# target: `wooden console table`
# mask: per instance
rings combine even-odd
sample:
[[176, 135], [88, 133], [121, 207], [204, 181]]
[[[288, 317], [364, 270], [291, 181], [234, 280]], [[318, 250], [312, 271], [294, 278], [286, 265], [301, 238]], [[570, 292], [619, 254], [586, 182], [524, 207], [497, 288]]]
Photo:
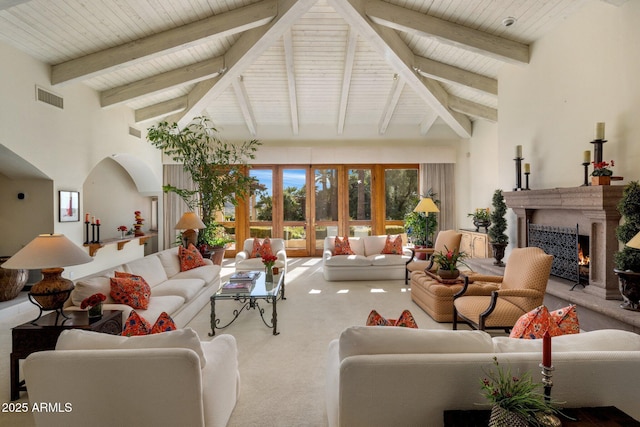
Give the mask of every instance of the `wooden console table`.
[[55, 349], [58, 338], [62, 331], [69, 329], [82, 329], [115, 335], [119, 335], [122, 331], [122, 310], [105, 310], [101, 319], [90, 323], [87, 311], [78, 311], [64, 312], [70, 319], [59, 318], [56, 325], [56, 317], [57, 313], [53, 312], [43, 316], [33, 323], [29, 322], [13, 328], [12, 333], [12, 351], [10, 359], [11, 401], [20, 398], [20, 391], [26, 391], [26, 385], [20, 381], [19, 360], [25, 358], [34, 352]]
[[[640, 426], [639, 422], [617, 408], [612, 406], [598, 407], [572, 408], [563, 409], [563, 413], [572, 418], [573, 420], [560, 416], [563, 427], [586, 426], [631, 427], [636, 426]], [[444, 412], [444, 427], [487, 427], [490, 416], [490, 410], [450, 410]]]

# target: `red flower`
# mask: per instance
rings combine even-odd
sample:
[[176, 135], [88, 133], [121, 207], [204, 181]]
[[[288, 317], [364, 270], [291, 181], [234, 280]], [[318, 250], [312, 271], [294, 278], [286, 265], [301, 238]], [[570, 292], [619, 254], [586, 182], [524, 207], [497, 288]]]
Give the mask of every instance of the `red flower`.
[[88, 307], [92, 307], [106, 300], [106, 296], [104, 294], [100, 293], [96, 293], [87, 298], [82, 301], [81, 305], [81, 309], [84, 309]]
[[270, 268], [274, 266], [275, 262], [276, 260], [277, 262], [277, 257], [273, 255], [266, 255], [262, 257], [262, 261], [265, 266]]
[[120, 226], [118, 226], [117, 229], [119, 231], [126, 231], [129, 229], [126, 226], [122, 225]]

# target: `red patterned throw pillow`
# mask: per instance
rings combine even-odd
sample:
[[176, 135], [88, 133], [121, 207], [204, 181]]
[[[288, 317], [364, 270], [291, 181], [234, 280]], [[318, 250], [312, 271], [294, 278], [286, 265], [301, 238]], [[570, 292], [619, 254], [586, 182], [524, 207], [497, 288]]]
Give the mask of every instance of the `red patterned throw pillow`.
[[576, 305], [573, 304], [566, 307], [561, 308], [550, 312], [550, 320], [557, 324], [562, 334], [575, 334], [580, 332], [580, 328], [576, 310]]
[[148, 335], [151, 330], [151, 325], [134, 310], [132, 310], [129, 315], [125, 323], [125, 326], [122, 333], [122, 336], [129, 336]]
[[336, 236], [334, 242], [334, 255], [355, 255], [350, 246], [348, 235], [341, 239], [340, 237]]
[[110, 295], [116, 303], [126, 304], [135, 309], [147, 309], [151, 292], [151, 288], [143, 278], [139, 276], [127, 273], [115, 272], [116, 277], [110, 278]]
[[260, 254], [261, 244], [258, 238], [254, 238], [253, 240], [252, 249], [250, 254], [250, 258], [255, 258], [259, 257]]
[[380, 315], [376, 310], [372, 310], [369, 315], [367, 319], [366, 326], [394, 326], [401, 327], [418, 328], [417, 323], [412, 315], [409, 310], [404, 310], [401, 315], [397, 320], [393, 319], [387, 319]]
[[543, 305], [542, 305], [521, 316], [513, 327], [509, 336], [510, 338], [533, 339], [539, 339], [543, 338], [546, 331], [548, 330], [551, 337], [555, 336], [562, 335], [562, 332], [556, 323], [552, 321], [548, 309]]
[[273, 256], [273, 252], [271, 243], [270, 238], [266, 237], [263, 241], [260, 247], [259, 251], [260, 257], [264, 258], [268, 256]]
[[399, 234], [394, 238], [387, 234], [385, 245], [381, 253], [384, 254], [389, 254], [402, 255], [402, 238]]
[[151, 334], [153, 334], [176, 330], [177, 328], [174, 321], [166, 312], [162, 312], [151, 329]]
[[188, 248], [186, 249], [182, 246], [179, 247], [179, 252], [178, 254], [180, 262], [180, 271], [187, 271], [198, 267], [205, 266], [206, 264], [201, 254], [197, 248], [193, 244], [189, 244]]

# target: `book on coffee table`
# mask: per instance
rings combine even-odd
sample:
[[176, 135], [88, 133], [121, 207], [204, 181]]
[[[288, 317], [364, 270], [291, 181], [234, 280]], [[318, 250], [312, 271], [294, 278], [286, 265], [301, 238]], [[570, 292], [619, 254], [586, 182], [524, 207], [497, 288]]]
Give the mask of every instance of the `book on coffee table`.
[[241, 281], [239, 282], [226, 282], [223, 286], [221, 292], [226, 294], [243, 293], [250, 293], [252, 289], [256, 282], [250, 281]]
[[236, 272], [230, 277], [229, 281], [232, 282], [252, 282], [256, 280], [259, 276], [261, 272], [259, 271], [248, 271], [244, 272]]

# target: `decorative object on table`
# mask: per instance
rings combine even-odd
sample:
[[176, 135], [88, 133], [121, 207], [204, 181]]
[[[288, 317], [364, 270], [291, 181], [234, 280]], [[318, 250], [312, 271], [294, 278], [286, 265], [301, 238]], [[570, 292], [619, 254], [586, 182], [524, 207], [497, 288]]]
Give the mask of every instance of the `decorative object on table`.
[[265, 280], [268, 284], [273, 282], [273, 268], [277, 259], [276, 255], [271, 255], [267, 254], [262, 257], [262, 261], [265, 266], [265, 274], [266, 272]]
[[530, 166], [530, 164], [528, 163], [524, 163], [524, 168], [525, 182], [525, 186], [524, 190], [530, 190], [529, 185]]
[[618, 203], [617, 208], [622, 217], [621, 225], [616, 228], [616, 238], [624, 244], [623, 248], [615, 254], [614, 259], [615, 266], [614, 271], [619, 279], [619, 288], [624, 301], [621, 307], [628, 310], [640, 311], [640, 182], [632, 181], [624, 188], [622, 197]]
[[460, 274], [458, 267], [458, 263], [468, 267], [468, 266], [463, 260], [469, 256], [464, 252], [460, 252], [458, 249], [450, 250], [445, 245], [445, 251], [435, 252], [432, 256], [433, 262], [438, 264], [437, 275], [444, 279], [456, 279]]
[[117, 227], [117, 230], [120, 231], [120, 238], [123, 239], [125, 238], [126, 233], [128, 233], [128, 229], [126, 226], [122, 225], [121, 225]]
[[542, 384], [533, 382], [530, 371], [521, 374], [512, 372], [510, 367], [503, 369], [495, 356], [493, 360], [494, 368], [485, 371], [487, 377], [481, 378], [481, 387], [482, 393], [492, 406], [489, 427], [537, 426], [548, 425], [542, 423], [542, 419], [559, 412], [555, 405], [551, 402], [546, 400], [544, 396], [540, 391]]
[[3, 265], [9, 258], [8, 256], [0, 257], [0, 301], [6, 301], [11, 300], [18, 296], [18, 295], [24, 287], [28, 279], [28, 270], [24, 269], [6, 269]]
[[185, 212], [177, 223], [174, 228], [178, 230], [184, 230], [182, 233], [182, 244], [186, 249], [190, 244], [197, 245], [198, 235], [198, 229], [203, 229], [206, 227], [202, 220], [199, 218], [195, 212]]
[[591, 181], [592, 185], [610, 185], [613, 172], [610, 168], [614, 166], [614, 162], [612, 159], [609, 164], [607, 161], [597, 162], [593, 161], [594, 169], [591, 174], [592, 178]]
[[473, 218], [473, 223], [476, 228], [474, 231], [479, 232], [480, 227], [484, 227], [486, 232], [488, 232], [488, 228], [491, 224], [490, 215], [490, 208], [476, 208], [474, 213], [470, 213], [466, 216]]
[[74, 288], [74, 283], [70, 280], [62, 277], [63, 267], [87, 263], [94, 260], [84, 250], [73, 243], [65, 236], [61, 234], [41, 234], [24, 247], [2, 265], [6, 268], [41, 269], [44, 277], [41, 281], [33, 285], [29, 293], [29, 300], [41, 310], [38, 317], [31, 322], [34, 322], [40, 318], [44, 310], [53, 310], [57, 311], [56, 323], [59, 315], [67, 318], [62, 311], [65, 302]]
[[516, 185], [512, 191], [522, 191], [522, 160], [525, 160], [522, 156], [522, 146], [517, 144], [516, 149], [516, 154], [514, 159], [515, 163]]
[[604, 139], [605, 131], [605, 122], [597, 122], [596, 125], [596, 134], [595, 139], [590, 143], [594, 144], [594, 162], [599, 163], [603, 161], [603, 144], [608, 141]]
[[273, 274], [275, 275], [279, 274], [279, 268], [275, 266], [272, 269]]
[[137, 223], [133, 224], [134, 230], [134, 236], [138, 237], [139, 236], [144, 236], [145, 234], [142, 230], [142, 226], [144, 221], [144, 217], [143, 219], [140, 211], [135, 211], [134, 213], [136, 222]]
[[59, 222], [75, 222], [80, 221], [79, 206], [79, 191], [63, 191], [59, 191]]
[[81, 304], [80, 308], [84, 309], [88, 308], [88, 315], [89, 319], [100, 319], [103, 314], [103, 303], [106, 299], [105, 295], [101, 293], [96, 293], [84, 299]]
[[507, 207], [501, 189], [496, 189], [494, 193], [492, 201], [493, 209], [491, 213], [491, 222], [492, 224], [488, 231], [489, 239], [492, 247], [495, 260], [493, 264], [497, 266], [504, 266], [503, 259], [506, 247], [509, 241], [508, 237], [505, 233], [507, 227], [507, 223], [505, 218]]
[[585, 150], [583, 154], [583, 160], [582, 165], [584, 169], [584, 180], [582, 186], [590, 186], [588, 178], [589, 174], [588, 172], [588, 168], [591, 163], [591, 151], [589, 150]]

